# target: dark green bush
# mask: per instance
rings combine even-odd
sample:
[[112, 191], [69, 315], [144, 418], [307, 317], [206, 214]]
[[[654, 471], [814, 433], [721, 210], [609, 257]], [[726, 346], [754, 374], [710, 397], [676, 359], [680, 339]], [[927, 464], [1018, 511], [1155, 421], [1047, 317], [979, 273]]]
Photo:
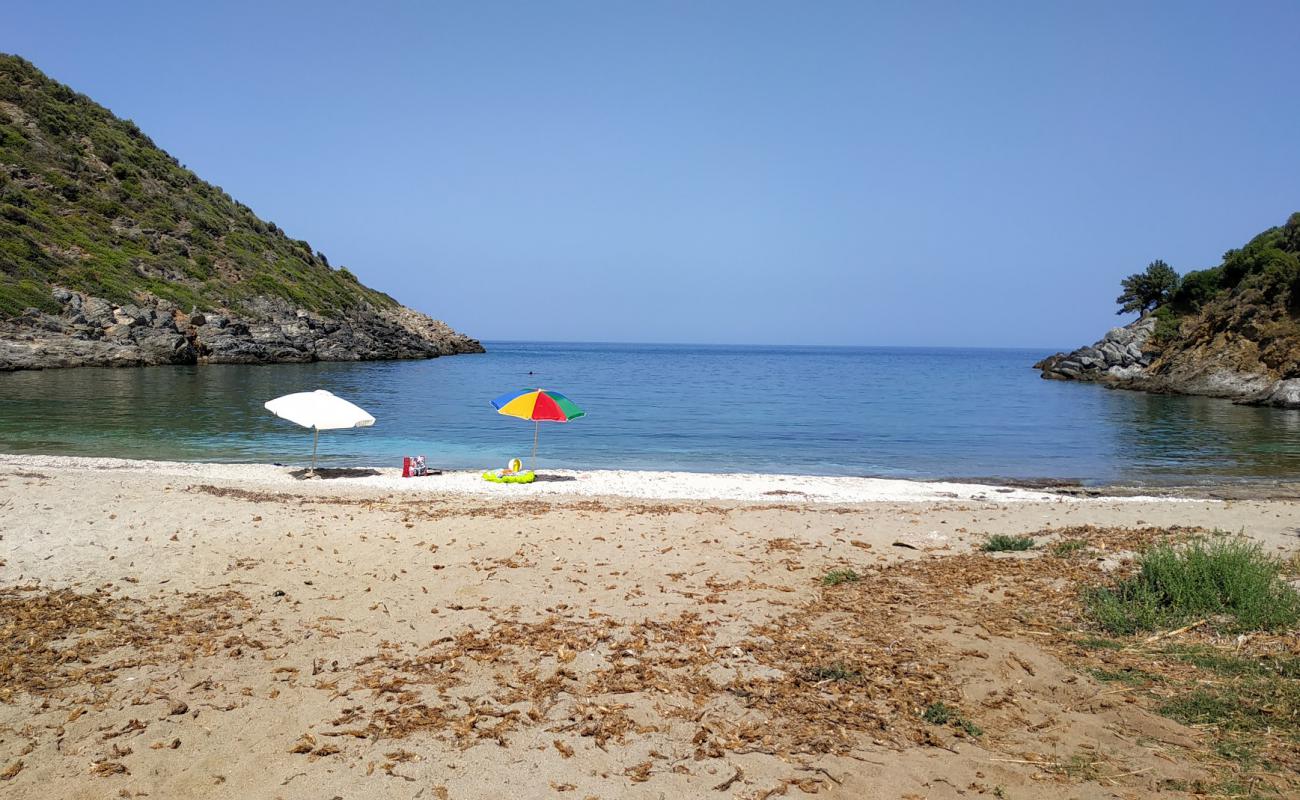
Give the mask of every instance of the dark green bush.
[[1153, 313], [1156, 323], [1152, 335], [1157, 341], [1166, 342], [1173, 340], [1178, 334], [1182, 318], [1168, 305], [1157, 308]]
[[1257, 275], [1262, 282], [1262, 289], [1289, 285], [1300, 273], [1300, 258], [1291, 244], [1293, 230], [1289, 219], [1286, 227], [1274, 227], [1256, 236], [1243, 248], [1231, 250], [1225, 253], [1221, 267], [1223, 284], [1228, 287], [1234, 287]]
[[1223, 288], [1223, 271], [1220, 266], [1208, 269], [1193, 271], [1184, 275], [1177, 290], [1173, 294], [1170, 305], [1180, 313], [1189, 313], [1197, 311], [1216, 296]]
[[1292, 253], [1300, 253], [1300, 212], [1296, 212], [1291, 214], [1287, 221], [1282, 228], [1282, 234], [1280, 246], [1285, 250]]

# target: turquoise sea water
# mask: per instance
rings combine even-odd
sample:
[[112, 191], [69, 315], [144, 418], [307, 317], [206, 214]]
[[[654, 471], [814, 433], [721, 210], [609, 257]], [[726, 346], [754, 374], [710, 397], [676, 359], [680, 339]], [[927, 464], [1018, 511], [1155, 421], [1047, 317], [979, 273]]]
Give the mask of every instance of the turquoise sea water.
[[1235, 406], [1225, 401], [1113, 391], [1093, 385], [1043, 381], [1029, 365], [1046, 353], [1034, 350], [694, 346], [488, 342], [489, 354], [413, 362], [70, 370], [0, 374], [0, 452], [192, 460], [301, 463], [310, 456], [311, 434], [262, 410], [264, 400], [294, 391], [324, 387], [365, 407], [379, 420], [374, 428], [321, 434], [321, 460], [332, 465], [399, 466], [403, 455], [425, 455], [434, 467], [496, 467], [531, 450], [533, 424], [496, 415], [488, 401], [510, 389], [538, 386], [563, 391], [589, 413], [568, 424], [542, 424], [539, 467], [610, 468], [909, 477], [1052, 478], [1099, 482], [1171, 483], [1300, 477], [1300, 412]]

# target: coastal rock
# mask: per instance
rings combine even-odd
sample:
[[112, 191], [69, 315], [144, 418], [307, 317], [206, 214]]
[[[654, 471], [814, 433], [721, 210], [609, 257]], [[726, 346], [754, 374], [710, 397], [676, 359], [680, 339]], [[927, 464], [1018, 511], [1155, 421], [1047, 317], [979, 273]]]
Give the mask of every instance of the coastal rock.
[[[81, 295], [73, 294], [72, 299], [65, 303], [65, 313], [68, 306], [80, 308], [85, 320], [90, 324], [105, 328], [114, 322], [113, 305], [109, 302], [96, 297], [87, 297], [83, 299]], [[58, 300], [57, 294], [54, 299]]]
[[1150, 363], [1151, 354], [1146, 350], [1155, 328], [1156, 319], [1150, 315], [1145, 315], [1129, 325], [1111, 329], [1100, 341], [1067, 354], [1059, 353], [1037, 362], [1034, 367], [1041, 370], [1043, 378], [1062, 380], [1111, 381], [1129, 380], [1142, 373], [1146, 364]]
[[236, 310], [186, 315], [166, 301], [149, 297], [139, 297], [135, 303], [120, 305], [59, 286], [50, 293], [62, 310], [57, 315], [33, 309], [16, 318], [0, 321], [0, 371], [95, 366], [130, 366], [208, 363], [251, 364], [432, 358], [443, 355], [485, 352], [479, 342], [456, 332], [444, 323], [404, 307], [378, 309], [361, 305], [334, 319], [294, 307], [280, 298], [258, 297]]
[[140, 352], [142, 360], [148, 363], [194, 363], [195, 359], [194, 345], [176, 332], [156, 329], [144, 329], [135, 333], [131, 341]]
[[116, 323], [111, 325], [103, 330], [103, 337], [120, 342], [127, 342], [131, 341], [132, 335], [132, 327], [130, 323]]
[[1300, 408], [1300, 379], [1284, 379], [1276, 382], [1249, 400], [1252, 404], [1288, 408]]

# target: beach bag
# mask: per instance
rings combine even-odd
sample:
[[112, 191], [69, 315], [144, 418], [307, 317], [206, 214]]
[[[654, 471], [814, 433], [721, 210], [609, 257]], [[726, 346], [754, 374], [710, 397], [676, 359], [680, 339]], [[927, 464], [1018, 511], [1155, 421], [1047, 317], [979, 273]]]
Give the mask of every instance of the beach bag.
[[402, 477], [415, 477], [426, 476], [428, 473], [428, 468], [424, 456], [408, 457], [403, 457], [403, 468]]

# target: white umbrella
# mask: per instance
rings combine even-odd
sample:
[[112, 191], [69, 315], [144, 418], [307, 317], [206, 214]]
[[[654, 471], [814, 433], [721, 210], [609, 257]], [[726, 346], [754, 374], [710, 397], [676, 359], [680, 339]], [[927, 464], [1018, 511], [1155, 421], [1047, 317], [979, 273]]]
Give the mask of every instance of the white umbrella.
[[343, 429], [373, 426], [375, 418], [356, 405], [325, 390], [316, 390], [285, 395], [266, 402], [264, 408], [279, 417], [314, 430], [312, 464], [311, 471], [314, 475], [319, 430]]

